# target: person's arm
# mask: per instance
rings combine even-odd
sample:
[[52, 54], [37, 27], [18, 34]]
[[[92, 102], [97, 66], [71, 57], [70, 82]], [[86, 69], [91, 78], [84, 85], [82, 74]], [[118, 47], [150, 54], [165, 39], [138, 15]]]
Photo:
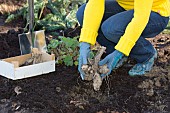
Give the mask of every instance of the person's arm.
[[131, 50], [142, 33], [146, 26], [149, 20], [150, 15], [152, 7], [153, 1], [154, 0], [145, 0], [147, 1], [141, 0], [134, 0], [134, 16], [130, 23], [128, 25], [123, 36], [120, 39], [118, 43], [115, 47], [115, 49], [123, 53], [127, 56], [128, 56]]
[[85, 42], [89, 43], [93, 45], [95, 44], [98, 33], [98, 29], [99, 29], [104, 12], [105, 0], [89, 0], [86, 6], [84, 14], [83, 25], [82, 27], [79, 41], [81, 42]]

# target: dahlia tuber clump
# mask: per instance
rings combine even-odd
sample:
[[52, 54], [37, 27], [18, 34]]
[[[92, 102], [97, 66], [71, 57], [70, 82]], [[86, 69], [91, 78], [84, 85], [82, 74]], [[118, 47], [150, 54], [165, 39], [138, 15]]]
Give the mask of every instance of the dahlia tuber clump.
[[109, 72], [109, 68], [108, 70], [107, 65], [99, 66], [98, 64], [100, 60], [103, 53], [104, 53], [106, 49], [107, 48], [102, 46], [100, 47], [99, 47], [98, 51], [95, 57], [93, 58], [95, 59], [88, 59], [88, 61], [89, 63], [85, 65], [82, 65], [82, 69], [85, 74], [85, 80], [91, 81], [92, 79], [93, 81], [93, 86], [95, 91], [98, 91], [99, 90], [101, 85], [102, 85], [102, 79], [100, 75], [103, 74], [107, 74]]
[[25, 66], [39, 63], [43, 62], [42, 59], [42, 53], [40, 51], [39, 52], [37, 48], [33, 48], [31, 55], [31, 58], [27, 59], [23, 65]]

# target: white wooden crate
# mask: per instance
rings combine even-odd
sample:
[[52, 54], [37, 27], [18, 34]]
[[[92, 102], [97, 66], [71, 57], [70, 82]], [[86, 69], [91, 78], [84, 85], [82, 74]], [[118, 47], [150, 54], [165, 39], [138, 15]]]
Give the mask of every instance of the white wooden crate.
[[8, 78], [14, 80], [26, 78], [35, 76], [40, 75], [51, 72], [55, 71], [55, 57], [54, 55], [50, 55], [47, 53], [43, 53], [42, 51], [42, 58], [43, 62], [41, 63], [25, 66], [20, 67], [16, 67], [13, 62], [15, 62], [19, 63], [19, 65], [23, 64], [28, 58], [31, 58], [31, 54], [29, 54], [13, 57], [0, 60], [0, 75]]

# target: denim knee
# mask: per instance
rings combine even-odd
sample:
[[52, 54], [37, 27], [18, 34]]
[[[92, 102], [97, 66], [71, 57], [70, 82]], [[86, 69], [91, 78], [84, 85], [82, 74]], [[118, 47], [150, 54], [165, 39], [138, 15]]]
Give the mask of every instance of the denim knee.
[[99, 33], [97, 37], [97, 42], [102, 46], [106, 47], [106, 51], [105, 55], [107, 55], [111, 53], [115, 50], [114, 48], [116, 44], [106, 39], [104, 35], [101, 33]]
[[[101, 29], [104, 35], [108, 40], [117, 44], [120, 38], [123, 34], [121, 31], [117, 31], [119, 30], [117, 29], [121, 30], [119, 29], [121, 28], [117, 28], [117, 27], [113, 25], [108, 25], [111, 23], [103, 22], [102, 27], [101, 25]], [[110, 27], [111, 26], [113, 27]]]
[[83, 23], [84, 12], [86, 4], [82, 4], [84, 5], [80, 6], [76, 14], [76, 17], [81, 27]]

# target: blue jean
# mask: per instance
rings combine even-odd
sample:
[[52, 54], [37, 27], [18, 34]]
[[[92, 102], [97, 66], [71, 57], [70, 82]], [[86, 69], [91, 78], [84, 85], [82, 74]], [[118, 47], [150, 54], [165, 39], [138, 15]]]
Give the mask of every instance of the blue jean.
[[[104, 14], [100, 27], [98, 31], [97, 42], [101, 45], [106, 47], [106, 56], [115, 50], [114, 48], [123, 34], [124, 34], [126, 27], [132, 19], [133, 18], [134, 10], [129, 10], [127, 11], [120, 6], [116, 1], [108, 1], [106, 0], [105, 5], [105, 10]], [[137, 41], [135, 45], [132, 49], [129, 55], [129, 57], [134, 59], [138, 62], [136, 63], [142, 63], [147, 61], [153, 56], [155, 52], [154, 48], [151, 43], [147, 40], [144, 38], [150, 38], [154, 37], [164, 30], [168, 23], [169, 19], [169, 17], [164, 17], [157, 13], [152, 11], [150, 15], [150, 18], [148, 23], [141, 35]], [[82, 26], [83, 24], [83, 20], [84, 10], [86, 6], [86, 4], [84, 4], [78, 9], [77, 14], [77, 19], [80, 25]]]

